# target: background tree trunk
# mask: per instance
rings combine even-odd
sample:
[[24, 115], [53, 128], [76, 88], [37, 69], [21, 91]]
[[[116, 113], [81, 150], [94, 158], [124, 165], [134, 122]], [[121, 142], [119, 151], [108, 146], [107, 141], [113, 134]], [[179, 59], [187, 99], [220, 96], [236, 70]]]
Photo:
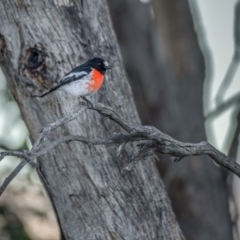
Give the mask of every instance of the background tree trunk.
[[[41, 128], [72, 111], [80, 100], [66, 95], [60, 91], [41, 99], [36, 97], [45, 90], [53, 86], [54, 82], [75, 66], [94, 55], [101, 55], [115, 66], [113, 70], [107, 73], [107, 78], [104, 86], [99, 93], [90, 98], [94, 102], [101, 102], [110, 105], [131, 122], [140, 122], [132, 99], [132, 95], [121, 64], [120, 56], [114, 33], [111, 28], [108, 11], [104, 0], [83, 1], [44, 0], [14, 1], [2, 0], [0, 4], [1, 13], [0, 18], [0, 64], [8, 81], [10, 89], [19, 105], [23, 117], [29, 130], [32, 141], [36, 140]], [[121, 157], [117, 157], [116, 146], [89, 146], [78, 143], [71, 142], [62, 145], [39, 160], [38, 172], [54, 206], [64, 239], [183, 239], [153, 160], [140, 163], [130, 172], [123, 171], [123, 166], [130, 157], [124, 152]], [[120, 131], [119, 127], [92, 111], [88, 111], [72, 122], [54, 131], [49, 139], [53, 140], [67, 134], [76, 134], [92, 137], [112, 136], [116, 132]], [[128, 147], [131, 153], [133, 149]]]
[[[206, 139], [204, 126], [203, 107], [203, 86], [205, 75], [205, 64], [203, 54], [200, 48], [188, 2], [187, 0], [180, 1], [152, 0], [152, 10], [150, 4], [144, 4], [137, 0], [128, 1], [108, 0], [111, 15], [119, 42], [125, 65], [134, 96], [135, 101], [140, 117], [144, 124], [153, 125], [177, 139], [186, 142], [198, 142]], [[232, 239], [232, 227], [228, 204], [229, 190], [226, 183], [227, 174], [225, 170], [218, 168], [204, 156], [197, 157], [191, 156], [177, 164], [173, 164], [168, 161], [161, 161], [159, 168], [172, 202], [173, 208], [184, 234], [187, 239], [205, 240], [210, 239]], [[151, 11], [155, 13], [153, 17]]]

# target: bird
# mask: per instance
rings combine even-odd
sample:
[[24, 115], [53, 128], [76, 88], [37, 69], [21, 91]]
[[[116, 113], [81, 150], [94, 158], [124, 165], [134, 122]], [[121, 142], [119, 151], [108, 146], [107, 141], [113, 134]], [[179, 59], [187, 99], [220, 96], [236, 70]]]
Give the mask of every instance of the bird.
[[101, 87], [103, 83], [105, 74], [107, 70], [112, 68], [107, 61], [100, 57], [95, 57], [74, 68], [61, 79], [56, 86], [52, 88], [48, 91], [39, 97], [44, 97], [49, 94], [57, 90], [63, 90], [67, 93], [71, 95], [76, 97], [80, 97], [92, 105], [92, 103], [88, 100], [85, 97], [90, 95], [98, 91]]

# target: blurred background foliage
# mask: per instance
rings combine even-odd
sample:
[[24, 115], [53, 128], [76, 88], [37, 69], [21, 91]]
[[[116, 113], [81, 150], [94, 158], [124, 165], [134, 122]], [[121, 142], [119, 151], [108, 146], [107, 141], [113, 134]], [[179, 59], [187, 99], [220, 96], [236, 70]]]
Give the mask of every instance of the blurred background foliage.
[[[154, 0], [150, 1], [146, 0], [108, 0], [109, 9], [120, 46], [126, 70], [133, 92], [138, 111], [143, 123], [153, 125], [181, 141], [197, 142], [207, 139], [220, 150], [234, 157], [239, 159], [239, 140], [240, 118], [239, 110], [240, 92], [240, 72], [239, 67], [240, 55], [240, 1], [232, 0], [181, 0]], [[172, 202], [173, 208], [185, 236], [189, 239], [239, 239], [240, 190], [240, 181], [226, 171], [216, 167], [205, 157], [190, 157], [177, 164], [171, 164], [166, 156], [161, 156], [162, 161], [157, 164]], [[0, 240], [52, 240], [59, 239], [59, 231], [50, 202], [43, 189], [35, 170], [30, 166], [26, 166], [9, 186], [0, 199]], [[29, 149], [31, 144], [28, 138], [28, 133], [23, 121], [16, 103], [8, 89], [3, 75], [0, 70], [0, 151], [11, 150]], [[0, 163], [0, 182], [4, 180], [19, 160], [12, 157], [7, 157]]]
[[[20, 173], [1, 197], [0, 200], [0, 240], [29, 240], [33, 239], [42, 240], [52, 240], [59, 239], [59, 235], [58, 228], [55, 217], [53, 213], [51, 205], [45, 193], [34, 168], [29, 165], [27, 165]], [[21, 117], [19, 109], [7, 87], [5, 79], [1, 70], [0, 71], [0, 150], [18, 150], [29, 149], [31, 145], [28, 135], [27, 129]], [[2, 183], [9, 173], [20, 161], [14, 157], [7, 157], [1, 162], [0, 169], [0, 180]]]

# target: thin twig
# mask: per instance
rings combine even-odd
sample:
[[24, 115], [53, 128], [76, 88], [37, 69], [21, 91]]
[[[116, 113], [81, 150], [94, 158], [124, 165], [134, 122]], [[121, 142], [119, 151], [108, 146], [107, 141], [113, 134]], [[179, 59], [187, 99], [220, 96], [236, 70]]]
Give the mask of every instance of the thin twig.
[[109, 107], [105, 107], [104, 105], [98, 106], [93, 108], [93, 109], [97, 111], [101, 114], [102, 112], [107, 117], [111, 119], [117, 123], [129, 132], [139, 134], [139, 136], [145, 137], [146, 140], [153, 140], [159, 152], [172, 155], [181, 159], [185, 156], [196, 155], [201, 155], [205, 154], [209, 156], [215, 162], [219, 165], [227, 169], [235, 174], [240, 178], [240, 165], [232, 158], [228, 157], [224, 154], [215, 148], [207, 142], [202, 142], [194, 144], [190, 143], [185, 143], [178, 141], [167, 135], [163, 133], [159, 130], [154, 127], [150, 126], [143, 126], [129, 123], [113, 110]]
[[59, 138], [61, 139], [56, 140], [42, 150], [36, 153], [35, 157], [37, 158], [40, 157], [59, 145], [65, 142], [74, 141], [76, 141], [91, 145], [102, 145], [119, 144], [128, 142], [132, 142], [144, 140], [144, 138], [143, 137], [139, 137], [139, 135], [135, 134], [126, 135], [122, 134], [118, 134], [113, 137], [109, 138], [101, 139], [91, 139], [84, 137], [76, 135], [70, 135]]
[[233, 81], [234, 78], [237, 70], [239, 66], [239, 59], [238, 52], [235, 52], [233, 55], [232, 59], [226, 73], [224, 78], [217, 92], [215, 99], [217, 105], [220, 105], [223, 101], [228, 89]]
[[29, 152], [11, 151], [7, 151], [0, 153], [0, 161], [6, 156], [15, 156], [23, 159], [18, 165], [5, 180], [1, 186], [0, 189], [0, 197], [4, 191], [9, 184], [15, 177], [26, 164], [28, 161], [28, 163], [32, 163], [36, 158], [38, 149], [41, 147], [47, 136], [51, 131], [73, 120], [83, 113], [87, 108], [87, 106], [83, 106], [82, 104], [79, 104], [74, 111], [70, 114], [58, 120], [53, 123], [49, 124], [42, 129], [38, 138]]
[[225, 111], [229, 109], [233, 106], [239, 106], [240, 98], [240, 94], [238, 93], [234, 95], [224, 102], [222, 103], [213, 110], [206, 114], [206, 117], [208, 120], [213, 119], [217, 117]]
[[[228, 157], [219, 151], [207, 142], [194, 143], [184, 143], [176, 140], [152, 126], [144, 126], [131, 123], [126, 120], [118, 113], [110, 107], [102, 104], [96, 104], [90, 108], [86, 106], [79, 106], [73, 113], [54, 122], [44, 127], [32, 148], [29, 152], [12, 151], [8, 151], [0, 153], [0, 162], [6, 155], [16, 156], [23, 159], [20, 163], [5, 180], [3, 184], [0, 188], [0, 196], [8, 185], [21, 169], [25, 166], [27, 162], [31, 163], [35, 159], [40, 157], [47, 153], [60, 144], [71, 141], [79, 141], [86, 144], [93, 145], [125, 144], [131, 142], [141, 141], [144, 140], [144, 142], [137, 145], [139, 153], [131, 158], [125, 169], [130, 170], [140, 161], [145, 159], [157, 152], [173, 155], [172, 159], [175, 161], [179, 161], [186, 156], [207, 154], [214, 161], [221, 166], [227, 169], [240, 177], [240, 165], [238, 165], [234, 159]], [[73, 135], [64, 136], [52, 142], [44, 147], [43, 143], [49, 133], [53, 130], [71, 121], [83, 113], [87, 109], [96, 111], [101, 115], [110, 119], [115, 122], [125, 130], [128, 134], [117, 134], [110, 138], [91, 139], [86, 137]]]
[[132, 157], [128, 164], [125, 167], [125, 169], [129, 171], [133, 169], [133, 168], [138, 162], [146, 159], [151, 156], [156, 152], [156, 148], [154, 143], [151, 141], [147, 141], [144, 143], [136, 145], [140, 148], [139, 149], [138, 154], [136, 156]]
[[53, 130], [73, 120], [83, 113], [87, 108], [87, 106], [79, 105], [78, 105], [76, 109], [76, 110], [73, 111], [73, 113], [58, 120], [53, 123], [49, 124], [42, 129], [40, 135], [34, 144], [31, 150], [31, 152], [32, 154], [36, 152], [41, 146], [41, 145], [44, 141], [45, 140], [47, 135]]
[[9, 175], [4, 181], [2, 185], [0, 187], [0, 197], [10, 183], [16, 176], [21, 170], [28, 162], [25, 159], [21, 161], [17, 166]]

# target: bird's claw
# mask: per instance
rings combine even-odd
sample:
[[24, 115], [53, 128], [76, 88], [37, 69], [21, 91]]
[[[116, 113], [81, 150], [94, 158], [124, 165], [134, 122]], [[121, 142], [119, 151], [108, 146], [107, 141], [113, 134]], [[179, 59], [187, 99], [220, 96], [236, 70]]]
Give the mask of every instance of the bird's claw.
[[88, 107], [89, 108], [93, 108], [93, 105], [91, 101], [90, 101], [85, 97], [81, 97], [85, 102]]

